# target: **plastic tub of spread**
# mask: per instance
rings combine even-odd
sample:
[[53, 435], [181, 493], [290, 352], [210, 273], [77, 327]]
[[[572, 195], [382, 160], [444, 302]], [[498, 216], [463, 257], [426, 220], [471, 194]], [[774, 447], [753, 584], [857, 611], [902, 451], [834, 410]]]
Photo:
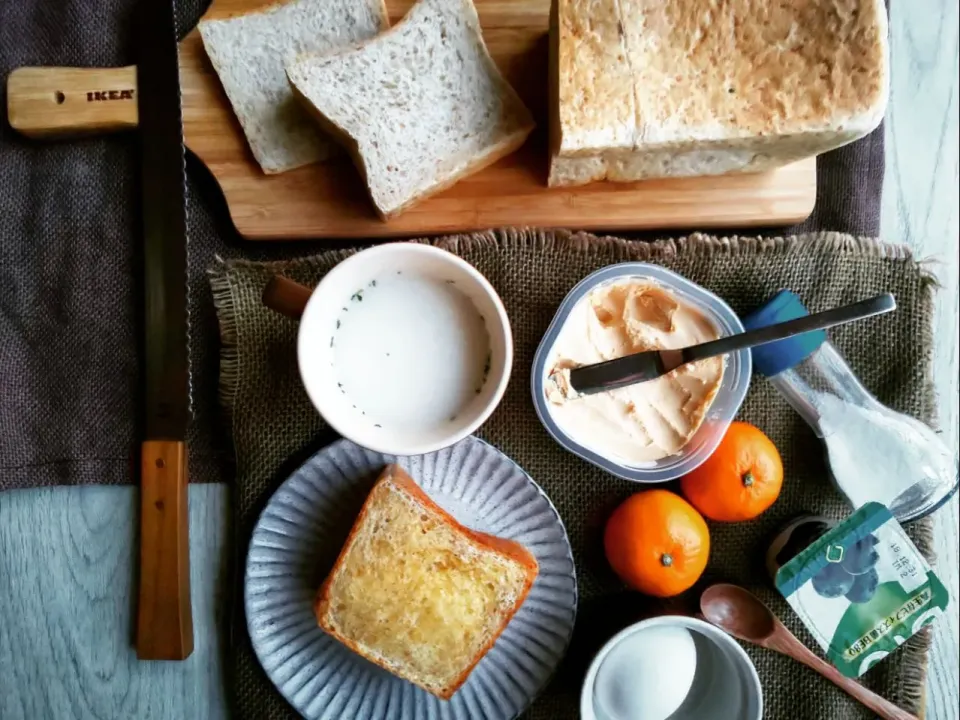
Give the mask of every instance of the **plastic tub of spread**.
[[[662, 267], [633, 261], [610, 266], [593, 273], [576, 285], [562, 302], [535, 355], [532, 368], [531, 385], [535, 411], [549, 434], [567, 450], [619, 477], [644, 484], [671, 481], [695, 469], [713, 453], [742, 404], [749, 386], [752, 367], [748, 349], [724, 356], [709, 375], [710, 367], [685, 366], [676, 372], [707, 372], [706, 376], [684, 381], [677, 375], [675, 407], [658, 408], [656, 401], [642, 401], [644, 412], [653, 414], [651, 423], [637, 422], [641, 432], [632, 427], [616, 451], [610, 450], [617, 428], [603, 426], [611, 418], [598, 416], [596, 432], [582, 413], [575, 424], [547, 395], [553, 381], [548, 377], [562, 359], [560, 354], [569, 344], [568, 321], [579, 321], [588, 307], [600, 316], [604, 309], [587, 298], [597, 298], [597, 290], [612, 289], [610, 295], [621, 286], [640, 285], [651, 297], [629, 298], [624, 301], [651, 313], [640, 318], [651, 323], [653, 336], [664, 338], [660, 330], [681, 333], [670, 337], [676, 348], [713, 338], [700, 332], [684, 330], [691, 323], [720, 337], [745, 331], [735, 312], [715, 294]], [[690, 419], [691, 435], [686, 439], [669, 411], [693, 405], [692, 415], [700, 419], [698, 425]], [[665, 432], [677, 435], [673, 446], [665, 442], [646, 453], [657, 433], [643, 434], [662, 419], [667, 424]], [[620, 398], [603, 398], [612, 414], [633, 417], [642, 412], [631, 402], [625, 402]], [[707, 389], [699, 407], [687, 395], [689, 389], [696, 393], [701, 386]], [[612, 358], [607, 347], [603, 355], [589, 361]], [[666, 314], [656, 315], [666, 303]], [[583, 402], [583, 397], [564, 401]], [[662, 452], [663, 457], [645, 458]], [[636, 326], [631, 315], [630, 326]], [[611, 304], [614, 315], [618, 308]]]

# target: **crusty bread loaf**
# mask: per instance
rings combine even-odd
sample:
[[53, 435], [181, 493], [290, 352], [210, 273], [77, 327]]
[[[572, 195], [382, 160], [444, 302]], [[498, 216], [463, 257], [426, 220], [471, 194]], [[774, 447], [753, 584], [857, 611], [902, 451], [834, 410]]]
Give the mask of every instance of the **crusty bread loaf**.
[[799, 3], [776, 0], [732, 0], [708, 4], [693, 0], [553, 0], [551, 15], [551, 185], [574, 185], [601, 179], [628, 181], [646, 178], [762, 171], [846, 144], [872, 131], [883, 118], [889, 87], [887, 20], [883, 0], [805, 0]]
[[278, 173], [327, 158], [337, 146], [320, 132], [310, 117], [293, 96], [284, 69], [285, 62], [304, 52], [329, 52], [351, 43], [372, 37], [388, 27], [388, 19], [383, 0], [294, 0], [252, 12], [228, 17], [200, 21], [199, 30], [207, 53], [246, 136], [255, 158], [265, 173]]
[[353, 49], [330, 55], [307, 55], [288, 65], [289, 81], [326, 130], [339, 138], [352, 155], [379, 214], [385, 219], [395, 216], [419, 200], [453, 185], [457, 180], [479, 170], [520, 147], [534, 126], [531, 115], [510, 85], [504, 80], [488, 53], [482, 37], [476, 10], [470, 0], [420, 0], [393, 29]]
[[319, 626], [353, 650], [395, 674], [446, 700], [450, 698], [493, 644], [526, 597], [539, 571], [535, 557], [518, 543], [486, 535], [463, 527], [432, 501], [401, 468], [388, 465], [372, 489], [348, 537], [336, 563], [317, 594], [315, 609]]

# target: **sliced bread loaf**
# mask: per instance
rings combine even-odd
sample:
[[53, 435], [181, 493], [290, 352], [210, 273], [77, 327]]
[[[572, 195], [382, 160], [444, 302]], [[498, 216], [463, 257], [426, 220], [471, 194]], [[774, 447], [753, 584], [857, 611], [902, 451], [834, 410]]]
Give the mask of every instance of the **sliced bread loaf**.
[[476, 10], [470, 0], [420, 0], [393, 29], [355, 48], [331, 55], [310, 54], [287, 65], [290, 82], [326, 130], [338, 137], [354, 158], [380, 216], [386, 219], [519, 148], [534, 126], [531, 115], [510, 85], [502, 78], [483, 42]]
[[207, 53], [246, 136], [254, 157], [265, 173], [278, 173], [324, 159], [336, 148], [335, 143], [318, 131], [316, 125], [292, 95], [284, 70], [285, 62], [305, 52], [328, 52], [354, 42], [372, 37], [389, 26], [383, 0], [294, 0], [257, 11], [218, 19], [200, 20], [199, 30]]
[[551, 23], [551, 185], [574, 185], [601, 179], [628, 181], [646, 178], [761, 171], [844, 145], [872, 131], [881, 121], [887, 101], [889, 79], [886, 14], [883, 0], [807, 0], [798, 3], [775, 0], [735, 0], [707, 4], [694, 0], [553, 0]]
[[535, 557], [519, 544], [466, 529], [434, 503], [402, 469], [393, 465], [386, 468], [368, 496], [335, 565], [320, 589], [314, 608], [321, 627], [360, 655], [443, 699], [449, 699], [496, 640], [528, 594], [539, 571]]

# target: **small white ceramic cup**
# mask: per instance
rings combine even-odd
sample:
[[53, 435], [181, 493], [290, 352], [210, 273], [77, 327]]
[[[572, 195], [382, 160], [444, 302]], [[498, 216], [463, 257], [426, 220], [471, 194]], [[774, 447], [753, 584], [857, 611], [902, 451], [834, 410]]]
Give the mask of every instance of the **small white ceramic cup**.
[[628, 627], [609, 640], [598, 653], [589, 667], [581, 693], [581, 720], [620, 720], [611, 717], [597, 705], [594, 692], [598, 675], [602, 670], [603, 662], [617, 645], [633, 635], [654, 627], [671, 627], [687, 629], [693, 637], [697, 658], [697, 667], [692, 686], [685, 700], [671, 716], [669, 720], [762, 720], [763, 712], [762, 687], [754, 665], [747, 654], [734, 639], [718, 628], [702, 620], [686, 616], [664, 615], [642, 621]]
[[[272, 280], [264, 294], [264, 304], [292, 316], [301, 315], [298, 339], [298, 365], [304, 387], [313, 405], [328, 424], [341, 435], [364, 447], [384, 454], [405, 456], [429, 453], [451, 445], [474, 432], [486, 421], [502, 399], [509, 380], [513, 361], [513, 339], [506, 311], [494, 288], [473, 266], [450, 252], [426, 244], [398, 242], [379, 245], [359, 252], [342, 261], [326, 275], [303, 303], [309, 291], [286, 281], [285, 297], [268, 299], [279, 277]], [[357, 410], [338, 385], [338, 379], [332, 371], [334, 352], [331, 342], [342, 310], [359, 288], [366, 288], [372, 280], [394, 272], [453, 282], [483, 316], [490, 343], [490, 366], [483, 388], [454, 418], [425, 431], [401, 426], [379, 427]]]

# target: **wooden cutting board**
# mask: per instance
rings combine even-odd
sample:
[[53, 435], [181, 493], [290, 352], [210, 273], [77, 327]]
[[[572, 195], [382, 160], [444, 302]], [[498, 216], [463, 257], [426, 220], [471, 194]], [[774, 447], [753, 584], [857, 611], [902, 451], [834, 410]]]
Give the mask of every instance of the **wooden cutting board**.
[[[238, 233], [251, 240], [411, 236], [510, 226], [562, 227], [609, 231], [663, 228], [711, 228], [794, 224], [811, 213], [816, 196], [815, 159], [804, 160], [769, 173], [650, 181], [629, 184], [599, 183], [568, 189], [547, 189], [547, 37], [550, 0], [475, 0], [488, 48], [497, 64], [534, 113], [539, 127], [521, 150], [385, 223], [377, 218], [357, 172], [347, 160], [309, 166], [278, 175], [264, 175], [254, 159], [206, 54], [198, 30], [191, 31], [180, 43], [180, 58], [185, 145], [208, 167], [221, 188]], [[8, 113], [13, 126], [30, 135], [49, 135], [75, 129], [86, 120], [87, 129], [99, 131], [136, 126], [136, 108], [135, 91], [135, 67], [102, 70], [82, 70], [22, 68], [8, 79]], [[269, 4], [261, 0], [215, 0], [205, 17], [219, 17]], [[392, 25], [400, 20], [412, 4], [412, 0], [386, 0]]]

